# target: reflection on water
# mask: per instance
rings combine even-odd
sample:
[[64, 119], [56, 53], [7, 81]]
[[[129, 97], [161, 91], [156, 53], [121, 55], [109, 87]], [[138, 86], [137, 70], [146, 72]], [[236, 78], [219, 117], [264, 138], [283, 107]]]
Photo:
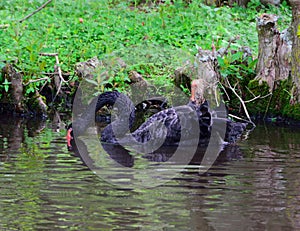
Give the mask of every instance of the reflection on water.
[[[0, 116], [0, 230], [300, 230], [300, 129], [260, 125], [250, 135], [248, 139], [226, 148], [220, 155], [214, 166], [206, 174], [199, 174], [192, 165], [173, 179], [158, 187], [147, 189], [124, 189], [112, 186], [91, 172], [75, 154], [68, 152], [66, 146], [64, 124], [60, 122], [59, 117], [46, 121], [12, 119]], [[162, 160], [165, 156], [161, 155], [151, 159], [128, 156], [121, 149], [116, 149], [114, 159], [133, 168], [133, 164], [147, 164]], [[122, 172], [117, 168], [112, 170], [122, 178]]]

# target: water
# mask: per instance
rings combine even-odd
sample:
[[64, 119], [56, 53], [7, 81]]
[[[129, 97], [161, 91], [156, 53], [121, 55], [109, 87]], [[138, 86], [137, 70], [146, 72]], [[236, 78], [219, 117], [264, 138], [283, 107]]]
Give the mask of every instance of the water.
[[[214, 166], [206, 173], [200, 175], [192, 169], [178, 174], [174, 179], [154, 188], [124, 188], [113, 186], [100, 178], [87, 168], [78, 157], [67, 151], [64, 125], [58, 117], [45, 121], [11, 119], [2, 115], [0, 133], [0, 230], [231, 230], [300, 230], [300, 129], [260, 125], [244, 140], [224, 151]], [[122, 177], [117, 168], [111, 170]], [[143, 159], [134, 163], [143, 163], [148, 160]]]

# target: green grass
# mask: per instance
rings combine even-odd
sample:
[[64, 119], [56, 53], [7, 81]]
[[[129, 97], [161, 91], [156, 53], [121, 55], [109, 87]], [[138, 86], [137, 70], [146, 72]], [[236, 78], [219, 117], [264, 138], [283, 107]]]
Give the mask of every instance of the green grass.
[[[234, 8], [224, 7], [216, 8], [203, 5], [199, 0], [188, 5], [182, 1], [177, 1], [173, 4], [151, 5], [134, 7], [134, 2], [123, 1], [87, 0], [55, 0], [44, 9], [22, 23], [17, 22], [33, 11], [45, 2], [45, 0], [7, 0], [0, 2], [0, 25], [9, 24], [8, 28], [0, 30], [0, 66], [4, 66], [4, 62], [15, 62], [20, 71], [24, 74], [24, 81], [41, 78], [43, 72], [53, 72], [55, 58], [38, 56], [40, 52], [58, 52], [63, 72], [74, 73], [74, 66], [77, 62], [84, 61], [95, 56], [104, 57], [113, 52], [117, 52], [129, 62], [131, 66], [153, 62], [155, 66], [154, 71], [147, 73], [149, 77], [160, 75], [165, 71], [167, 75], [171, 74], [178, 63], [173, 62], [181, 60], [182, 52], [193, 55], [197, 52], [196, 45], [206, 49], [210, 49], [213, 41], [217, 49], [226, 46], [230, 38], [240, 34], [240, 38], [232, 47], [237, 48], [241, 46], [249, 46], [256, 56], [258, 45], [256, 27], [256, 17], [264, 12], [274, 13], [280, 16], [278, 28], [283, 29], [289, 26], [291, 17], [291, 10], [285, 4], [278, 8], [273, 7], [267, 8], [260, 5], [258, 0], [252, 0], [248, 8], [232, 7]], [[27, 91], [37, 88], [44, 83], [36, 82], [27, 86]], [[154, 56], [152, 62], [145, 56], [150, 53]], [[145, 47], [156, 47], [146, 54]], [[78, 20], [83, 18], [83, 24]]]

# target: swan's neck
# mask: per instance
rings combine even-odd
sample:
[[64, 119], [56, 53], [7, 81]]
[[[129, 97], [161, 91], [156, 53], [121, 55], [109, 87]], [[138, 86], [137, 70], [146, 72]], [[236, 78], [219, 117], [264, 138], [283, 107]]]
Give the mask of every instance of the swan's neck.
[[[87, 128], [95, 123], [95, 116], [96, 112], [100, 110], [103, 107], [108, 105], [117, 108], [120, 119], [126, 121], [128, 118], [128, 125], [130, 130], [134, 124], [135, 116], [135, 108], [132, 102], [127, 96], [116, 91], [111, 92], [106, 92], [93, 99], [91, 103], [90, 103], [85, 111], [82, 116], [73, 121], [73, 128], [75, 128], [75, 134], [79, 135], [83, 134]], [[122, 121], [117, 121], [115, 122], [119, 123]]]

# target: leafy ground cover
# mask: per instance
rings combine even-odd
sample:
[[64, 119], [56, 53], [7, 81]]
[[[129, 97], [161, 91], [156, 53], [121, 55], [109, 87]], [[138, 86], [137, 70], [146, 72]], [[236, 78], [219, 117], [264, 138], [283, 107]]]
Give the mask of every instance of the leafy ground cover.
[[[62, 72], [69, 73], [72, 79], [78, 79], [74, 72], [74, 65], [78, 62], [84, 61], [95, 56], [102, 58], [114, 52], [118, 52], [130, 65], [129, 69], [137, 69], [144, 74], [158, 82], [165, 84], [171, 84], [169, 76], [174, 74], [174, 68], [179, 64], [173, 60], [181, 61], [181, 50], [186, 54], [194, 55], [197, 51], [196, 46], [211, 50], [212, 42], [217, 48], [226, 47], [230, 38], [239, 35], [239, 39], [232, 45], [233, 49], [248, 45], [256, 58], [258, 44], [256, 28], [256, 17], [264, 12], [273, 13], [279, 16], [279, 30], [289, 27], [292, 12], [285, 2], [279, 7], [266, 7], [260, 4], [258, 0], [252, 0], [247, 9], [236, 6], [231, 8], [226, 6], [218, 8], [207, 6], [198, 1], [194, 1], [189, 4], [180, 0], [173, 3], [167, 1], [163, 4], [154, 4], [149, 1], [145, 4], [135, 1], [101, 0], [55, 0], [39, 12], [20, 24], [20, 20], [43, 4], [45, 0], [7, 0], [0, 2], [0, 39], [0, 67], [4, 66], [6, 62], [13, 62], [24, 77], [24, 83], [33, 80], [43, 78], [45, 73], [54, 72], [55, 59], [51, 57], [40, 56], [39, 53], [58, 53]], [[46, 80], [31, 83], [25, 86], [27, 95], [44, 85]], [[123, 88], [128, 76], [123, 74], [112, 80], [114, 87]], [[6, 79], [0, 78], [1, 88], [5, 90], [10, 86]], [[145, 46], [156, 48], [147, 51], [147, 55], [151, 54], [151, 60], [146, 55]], [[234, 74], [235, 67], [231, 71], [229, 75]], [[253, 66], [249, 72], [255, 70]], [[244, 76], [236, 76], [240, 79]]]

